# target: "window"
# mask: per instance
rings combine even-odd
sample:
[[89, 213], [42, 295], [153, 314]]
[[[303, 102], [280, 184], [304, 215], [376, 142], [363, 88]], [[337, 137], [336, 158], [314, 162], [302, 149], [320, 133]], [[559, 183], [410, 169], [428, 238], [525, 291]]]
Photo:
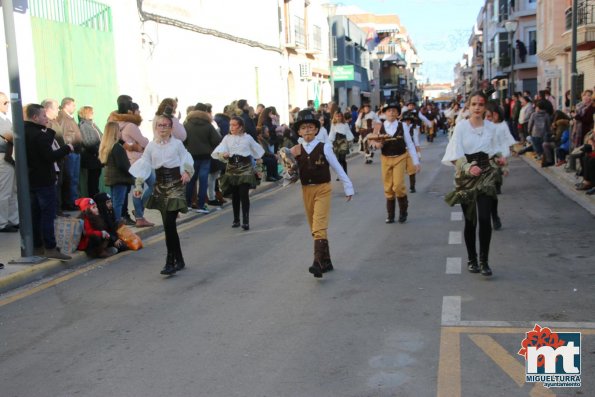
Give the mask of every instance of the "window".
[[536, 30], [531, 30], [529, 31], [528, 32], [528, 43], [529, 41], [528, 55], [535, 55], [537, 52], [537, 43], [536, 41], [537, 37]]

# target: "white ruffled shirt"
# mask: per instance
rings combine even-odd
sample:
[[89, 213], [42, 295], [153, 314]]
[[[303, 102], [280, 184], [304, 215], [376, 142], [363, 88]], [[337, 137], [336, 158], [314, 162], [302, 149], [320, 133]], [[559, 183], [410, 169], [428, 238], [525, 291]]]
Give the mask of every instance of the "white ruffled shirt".
[[453, 166], [452, 162], [457, 160], [465, 156], [465, 154], [471, 154], [479, 152], [487, 153], [490, 157], [499, 152], [501, 148], [497, 135], [495, 124], [486, 120], [483, 121], [483, 126], [477, 128], [473, 128], [468, 118], [460, 121], [456, 124], [454, 132], [447, 146], [446, 151], [442, 159], [442, 163], [446, 165]]
[[496, 131], [496, 138], [497, 144], [499, 149], [496, 151], [501, 153], [505, 157], [509, 157], [511, 153], [510, 152], [510, 146], [514, 145], [516, 142], [510, 131], [508, 126], [506, 122], [502, 122], [498, 123], [494, 123]]
[[[354, 193], [354, 189], [353, 185], [351, 181], [347, 175], [338, 161], [333, 151], [331, 144], [325, 143], [323, 148], [325, 157], [328, 162], [330, 166], [335, 172], [339, 178], [343, 185], [345, 196], [352, 196]], [[320, 142], [315, 139], [308, 143], [304, 142], [301, 144], [306, 153], [310, 154]]]
[[328, 137], [329, 142], [334, 142], [336, 138], [336, 134], [338, 133], [344, 135], [345, 135], [346, 139], [350, 142], [354, 140], [354, 137], [348, 124], [344, 123], [339, 123], [335, 124], [332, 124], [330, 129], [330, 133]]
[[[402, 123], [404, 131], [403, 135], [409, 154], [413, 161], [414, 165], [419, 165], [420, 162], [417, 153], [416, 148], [412, 139], [410, 131], [411, 126], [407, 125], [407, 123]], [[384, 128], [387, 134], [392, 137], [396, 134], [400, 121], [396, 120], [392, 122], [388, 121], [383, 121]]]
[[223, 153], [229, 153], [230, 156], [237, 155], [245, 157], [251, 156], [255, 159], [259, 159], [263, 156], [265, 152], [262, 146], [253, 139], [251, 135], [244, 133], [240, 135], [227, 134], [211, 154], [211, 157], [218, 160], [223, 160]]
[[182, 174], [187, 169], [193, 169], [194, 162], [192, 156], [186, 149], [180, 140], [171, 138], [165, 144], [158, 141], [151, 141], [145, 148], [141, 157], [130, 166], [129, 173], [136, 178], [141, 178], [145, 181], [150, 175], [152, 170], [163, 167], [168, 168], [174, 168], [179, 167]]

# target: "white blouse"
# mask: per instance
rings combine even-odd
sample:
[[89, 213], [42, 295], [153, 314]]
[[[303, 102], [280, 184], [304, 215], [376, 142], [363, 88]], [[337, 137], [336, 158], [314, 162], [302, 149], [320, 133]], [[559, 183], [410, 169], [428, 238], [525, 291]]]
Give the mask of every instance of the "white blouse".
[[465, 154], [471, 154], [479, 152], [483, 152], [491, 156], [499, 152], [500, 148], [497, 138], [495, 125], [492, 122], [484, 120], [482, 126], [475, 129], [467, 118], [457, 123], [453, 134], [447, 146], [446, 151], [442, 159], [442, 163], [446, 165], [453, 166], [452, 162], [457, 160], [465, 156]]
[[[419, 165], [419, 159], [417, 153], [416, 148], [413, 141], [411, 137], [410, 130], [411, 126], [407, 125], [407, 123], [402, 123], [404, 131], [403, 135], [409, 154], [413, 161], [414, 165]], [[386, 132], [389, 136], [393, 137], [396, 133], [398, 128], [399, 123], [398, 119], [392, 122], [384, 121], [383, 125]]]
[[164, 143], [157, 141], [152, 141], [146, 146], [140, 159], [134, 162], [129, 169], [129, 173], [136, 178], [141, 178], [145, 180], [150, 176], [152, 169], [157, 169], [162, 167], [169, 168], [180, 167], [180, 173], [193, 169], [193, 159], [191, 155], [186, 149], [180, 140], [170, 138], [168, 142]]
[[508, 126], [506, 122], [501, 122], [499, 123], [494, 123], [496, 132], [496, 139], [498, 147], [497, 153], [499, 152], [505, 157], [509, 157], [511, 153], [510, 152], [510, 146], [514, 145], [516, 142], [510, 131]]
[[334, 142], [336, 138], [336, 134], [338, 133], [344, 135], [349, 142], [353, 141], [354, 137], [348, 124], [344, 123], [339, 123], [335, 124], [332, 124], [330, 129], [330, 133], [328, 138], [330, 142]]
[[256, 159], [260, 159], [264, 154], [264, 150], [262, 146], [253, 139], [251, 135], [244, 133], [240, 135], [234, 135], [230, 133], [225, 136], [220, 143], [211, 154], [211, 158], [227, 161], [223, 157], [223, 153], [228, 153], [230, 156], [237, 155], [245, 157], [251, 156]]

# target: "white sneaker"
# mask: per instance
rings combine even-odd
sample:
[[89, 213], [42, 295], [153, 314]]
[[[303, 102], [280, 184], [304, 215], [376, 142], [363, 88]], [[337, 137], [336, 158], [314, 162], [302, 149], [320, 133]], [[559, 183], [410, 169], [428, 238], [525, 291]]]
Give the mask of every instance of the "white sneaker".
[[206, 205], [203, 208], [199, 209], [196, 210], [197, 213], [205, 214], [209, 214], [210, 212]]

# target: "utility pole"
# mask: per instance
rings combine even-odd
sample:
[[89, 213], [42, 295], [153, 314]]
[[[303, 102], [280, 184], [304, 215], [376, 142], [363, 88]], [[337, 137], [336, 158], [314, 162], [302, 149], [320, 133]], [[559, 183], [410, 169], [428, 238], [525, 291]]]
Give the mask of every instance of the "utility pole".
[[570, 109], [574, 110], [576, 102], [576, 94], [577, 96], [576, 87], [577, 79], [578, 75], [577, 66], [577, 43], [578, 5], [578, 0], [573, 0], [572, 9], [572, 35], [571, 58], [571, 79], [570, 102]]
[[32, 257], [33, 251], [33, 239], [32, 222], [29, 187], [27, 159], [24, 129], [22, 100], [21, 95], [20, 78], [16, 45], [16, 40], [13, 4], [13, 0], [3, 0], [2, 4], [7, 54], [7, 62], [9, 77], [10, 95], [16, 164], [16, 175], [18, 196], [19, 218], [19, 228], [21, 239], [21, 259], [14, 261], [20, 263], [35, 263], [41, 260], [37, 257]]

